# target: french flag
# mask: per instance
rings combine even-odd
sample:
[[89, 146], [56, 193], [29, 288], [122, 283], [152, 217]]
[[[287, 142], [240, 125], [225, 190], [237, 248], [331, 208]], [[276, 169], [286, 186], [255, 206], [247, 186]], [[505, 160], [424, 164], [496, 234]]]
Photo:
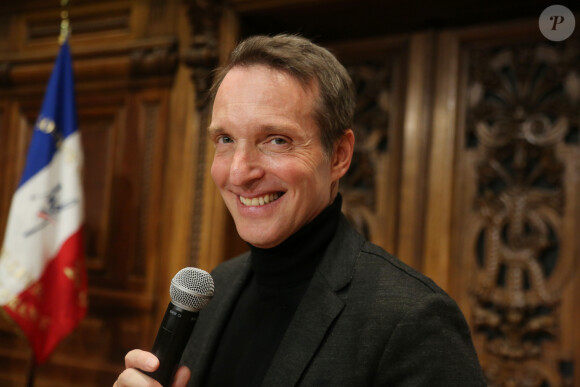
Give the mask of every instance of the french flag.
[[34, 354], [35, 365], [46, 361], [59, 342], [75, 328], [87, 312], [87, 282], [82, 239], [83, 207], [82, 183], [81, 178], [83, 158], [80, 136], [78, 132], [72, 63], [68, 40], [61, 45], [46, 91], [40, 114], [35, 125], [23, 174], [12, 200], [0, 257], [0, 306], [19, 326], [29, 341]]

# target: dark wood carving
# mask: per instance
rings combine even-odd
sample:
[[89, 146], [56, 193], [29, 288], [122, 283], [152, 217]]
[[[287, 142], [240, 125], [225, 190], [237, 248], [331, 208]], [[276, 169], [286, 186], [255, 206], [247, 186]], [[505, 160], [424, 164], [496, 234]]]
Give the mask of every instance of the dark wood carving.
[[369, 61], [348, 66], [348, 70], [355, 85], [357, 102], [355, 113], [354, 129], [356, 136], [355, 150], [351, 166], [347, 174], [341, 181], [341, 192], [344, 198], [344, 213], [362, 234], [370, 239], [372, 231], [379, 226], [377, 215], [378, 188], [377, 182], [381, 177], [381, 171], [384, 170], [385, 156], [389, 148], [389, 132], [391, 128], [390, 117], [392, 108], [390, 98], [392, 94], [392, 65], [388, 59]]
[[197, 109], [200, 111], [207, 107], [208, 99], [207, 101], [208, 92], [212, 82], [212, 72], [218, 64], [219, 56], [218, 46], [219, 42], [219, 25], [222, 8], [221, 0], [194, 0], [187, 2], [188, 6], [188, 14], [192, 28], [191, 43], [189, 49], [183, 56], [183, 60], [188, 66], [192, 68], [192, 78], [195, 88]]
[[195, 106], [197, 111], [199, 126], [199, 133], [197, 145], [197, 164], [195, 168], [194, 188], [195, 192], [192, 208], [190, 234], [191, 245], [190, 250], [190, 264], [197, 265], [201, 233], [201, 222], [203, 210], [203, 196], [206, 167], [206, 149], [207, 145], [205, 129], [208, 125], [209, 115], [209, 92], [213, 79], [213, 73], [219, 62], [219, 25], [223, 5], [221, 0], [195, 0], [188, 3], [188, 14], [192, 31], [190, 47], [183, 56], [183, 60], [192, 70], [191, 77], [195, 91]]
[[175, 40], [164, 46], [142, 48], [134, 50], [130, 55], [131, 69], [132, 76], [136, 78], [161, 77], [172, 77], [175, 71], [178, 62], [177, 47], [177, 41]]
[[343, 61], [353, 80], [356, 92], [356, 104], [353, 130], [356, 137], [354, 154], [350, 169], [340, 183], [340, 190], [343, 196], [343, 212], [361, 233], [374, 242], [392, 251], [394, 247], [394, 225], [396, 221], [396, 199], [398, 191], [394, 183], [398, 178], [400, 171], [399, 159], [400, 137], [402, 131], [401, 122], [397, 119], [404, 108], [404, 93], [395, 79], [403, 79], [400, 63], [402, 55], [399, 47], [390, 48], [387, 54], [377, 57], [375, 52], [359, 52], [351, 47], [348, 52], [342, 52], [346, 58]]
[[580, 77], [580, 42], [571, 40], [559, 45], [532, 42], [522, 44], [472, 49], [468, 52], [468, 78], [465, 147], [476, 151], [477, 159], [474, 173], [476, 188], [473, 206], [481, 225], [473, 244], [477, 258], [473, 313], [474, 329], [484, 336], [486, 354], [491, 360], [486, 363], [485, 372], [491, 386], [572, 386], [572, 359], [559, 358], [545, 348], [560, 342], [560, 309], [563, 289], [570, 279], [574, 267], [573, 254], [561, 255], [562, 231], [569, 195], [565, 177], [566, 169], [574, 166], [561, 154], [564, 147], [578, 147], [578, 132], [580, 125]]

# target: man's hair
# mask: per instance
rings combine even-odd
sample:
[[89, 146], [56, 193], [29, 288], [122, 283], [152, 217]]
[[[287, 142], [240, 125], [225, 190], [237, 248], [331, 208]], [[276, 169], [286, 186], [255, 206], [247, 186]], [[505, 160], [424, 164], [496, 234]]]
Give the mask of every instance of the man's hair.
[[226, 65], [218, 70], [210, 91], [212, 105], [218, 89], [226, 75], [230, 70], [236, 67], [248, 67], [254, 65], [263, 65], [276, 70], [284, 71], [297, 80], [304, 88], [308, 88], [314, 83], [317, 87], [318, 93], [313, 111], [314, 117], [320, 129], [320, 139], [328, 155], [332, 154], [335, 142], [344, 134], [346, 130], [352, 127], [355, 104], [354, 86], [348, 73], [341, 63], [328, 50], [313, 43], [307, 39], [296, 35], [281, 34], [272, 37], [266, 36], [255, 36], [242, 41], [232, 52]]

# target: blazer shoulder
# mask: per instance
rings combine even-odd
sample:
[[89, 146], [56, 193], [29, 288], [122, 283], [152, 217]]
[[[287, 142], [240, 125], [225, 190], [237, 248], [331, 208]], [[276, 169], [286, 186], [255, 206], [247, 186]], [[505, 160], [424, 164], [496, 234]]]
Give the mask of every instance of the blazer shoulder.
[[[365, 305], [365, 310], [357, 311], [366, 317], [375, 316], [386, 322], [384, 316], [389, 316], [388, 321], [392, 324], [396, 324], [407, 319], [414, 321], [419, 321], [427, 316], [436, 316], [443, 325], [448, 324], [456, 326], [464, 337], [469, 337], [469, 330], [463, 314], [454, 299], [437, 285], [433, 280], [409, 266], [381, 248], [367, 241], [362, 246], [356, 264], [347, 302], [356, 305]], [[385, 330], [393, 326], [384, 323]]]
[[343, 216], [339, 225], [337, 232], [326, 253], [327, 259], [322, 262], [320, 270], [326, 275], [333, 289], [339, 289], [352, 282], [357, 283], [369, 291], [374, 291], [384, 294], [391, 294], [406, 293], [415, 298], [434, 293], [445, 295], [447, 294], [429, 278], [423, 274], [407, 265], [385, 250], [369, 241], [359, 233]]
[[372, 275], [373, 272], [389, 279], [388, 285], [391, 289], [395, 289], [399, 288], [409, 290], [413, 290], [415, 294], [427, 293], [435, 293], [447, 295], [433, 280], [415, 269], [409, 266], [382, 248], [366, 240], [361, 249], [357, 271], [363, 271], [365, 276]]

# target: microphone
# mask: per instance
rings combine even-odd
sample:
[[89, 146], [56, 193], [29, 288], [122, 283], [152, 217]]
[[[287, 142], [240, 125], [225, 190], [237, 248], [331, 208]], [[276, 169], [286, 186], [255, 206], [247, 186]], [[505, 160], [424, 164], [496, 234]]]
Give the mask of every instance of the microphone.
[[170, 290], [171, 301], [168, 306], [153, 346], [152, 352], [160, 361], [159, 368], [153, 372], [143, 372], [156, 380], [165, 387], [170, 385], [184, 350], [198, 317], [198, 312], [208, 304], [214, 293], [214, 283], [211, 275], [200, 269], [188, 267], [179, 271], [171, 281]]

